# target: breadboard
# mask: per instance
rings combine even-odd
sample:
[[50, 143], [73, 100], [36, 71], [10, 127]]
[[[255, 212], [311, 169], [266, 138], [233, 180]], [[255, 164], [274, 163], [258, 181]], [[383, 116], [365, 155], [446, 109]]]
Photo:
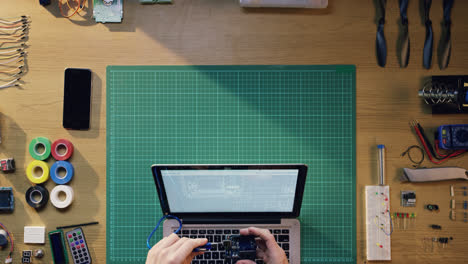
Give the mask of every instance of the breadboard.
[[391, 220], [389, 212], [390, 208], [389, 190], [389, 186], [365, 186], [366, 208], [366, 222], [367, 244], [367, 260], [371, 261], [376, 260], [391, 260], [391, 238], [388, 234], [391, 232]]
[[[355, 126], [355, 66], [318, 66], [302, 65], [298, 66], [108, 66], [107, 74], [107, 263], [144, 263], [147, 255], [146, 239], [162, 214], [150, 167], [154, 164], [228, 164], [303, 163], [309, 166], [300, 218], [301, 226], [301, 263], [356, 263]], [[150, 243], [155, 244], [162, 236], [161, 228]]]

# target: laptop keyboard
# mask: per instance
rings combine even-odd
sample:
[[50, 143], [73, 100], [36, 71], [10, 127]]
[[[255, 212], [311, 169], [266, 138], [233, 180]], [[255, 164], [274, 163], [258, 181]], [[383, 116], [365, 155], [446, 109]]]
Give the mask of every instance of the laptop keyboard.
[[[225, 260], [225, 251], [224, 247], [222, 243], [225, 239], [227, 235], [235, 234], [239, 234], [239, 229], [196, 229], [184, 228], [178, 233], [179, 237], [198, 238], [207, 238], [209, 242], [214, 243], [211, 250], [207, 251], [202, 255], [199, 255], [190, 263], [195, 264], [234, 264], [229, 260]], [[290, 242], [289, 237], [289, 229], [270, 229], [270, 232], [274, 235], [275, 239], [279, 245], [284, 250], [289, 261]], [[263, 260], [256, 259], [256, 263], [259, 264], [264, 263]]]

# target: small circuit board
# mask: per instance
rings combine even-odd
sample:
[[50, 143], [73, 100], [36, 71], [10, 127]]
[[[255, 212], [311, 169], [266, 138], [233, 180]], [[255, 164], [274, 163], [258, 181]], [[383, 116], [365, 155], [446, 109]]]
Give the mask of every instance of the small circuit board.
[[240, 260], [250, 260], [255, 261], [256, 256], [256, 252], [257, 246], [255, 240], [255, 236], [229, 235], [231, 236], [227, 236], [223, 243], [225, 250], [226, 259], [231, 259], [232, 263], [235, 263]]
[[13, 212], [14, 208], [14, 200], [13, 191], [12, 187], [0, 187], [0, 212]]
[[123, 16], [123, 0], [94, 0], [93, 11], [93, 17], [97, 23], [121, 23]]
[[413, 191], [401, 191], [401, 205], [404, 207], [415, 207], [416, 205], [416, 193]]

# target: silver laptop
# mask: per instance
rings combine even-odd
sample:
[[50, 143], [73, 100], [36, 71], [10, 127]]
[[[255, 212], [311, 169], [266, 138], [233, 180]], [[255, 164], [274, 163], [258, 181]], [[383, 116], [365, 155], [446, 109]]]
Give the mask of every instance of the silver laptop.
[[[182, 230], [178, 233], [180, 237], [199, 238], [206, 238], [213, 243], [213, 248], [193, 260], [191, 264], [225, 264], [231, 261], [225, 257], [225, 250], [222, 243], [227, 236], [233, 234], [239, 234], [240, 229], [252, 226], [269, 229], [279, 244], [284, 250], [291, 264], [300, 264], [300, 224], [297, 218], [300, 212], [307, 172], [307, 166], [303, 164], [287, 164], [241, 165], [153, 165], [152, 170], [163, 213], [176, 216], [182, 220], [183, 224]], [[175, 220], [166, 220], [163, 226], [163, 235], [168, 236], [179, 228], [179, 223]], [[263, 263], [261, 259], [256, 263]]]

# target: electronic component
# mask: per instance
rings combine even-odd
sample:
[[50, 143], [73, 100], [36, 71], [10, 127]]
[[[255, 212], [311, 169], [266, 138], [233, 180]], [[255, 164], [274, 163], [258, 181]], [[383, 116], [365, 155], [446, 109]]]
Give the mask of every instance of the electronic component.
[[193, 249], [193, 252], [204, 252], [212, 249], [213, 244], [210, 242], [208, 242], [208, 243], [202, 246], [196, 247], [198, 248]]
[[451, 203], [451, 209], [455, 209], [457, 203], [462, 209], [467, 210], [468, 210], [468, 201], [464, 200], [465, 201], [458, 201], [452, 200]]
[[391, 260], [391, 240], [390, 236], [393, 231], [393, 225], [390, 211], [389, 186], [384, 184], [385, 174], [385, 145], [378, 145], [379, 169], [379, 186], [365, 186], [366, 216], [366, 226], [367, 260], [371, 261], [376, 260]]
[[[422, 146], [423, 146], [429, 160], [430, 161], [435, 164], [439, 164], [452, 158], [457, 157], [467, 152], [467, 149], [461, 149], [443, 153], [439, 149], [439, 139], [436, 132], [436, 135], [434, 141], [434, 147], [426, 135], [423, 128], [418, 121], [414, 120], [410, 122], [411, 126], [414, 130]], [[447, 143], [447, 139], [445, 139], [443, 143]]]
[[423, 98], [427, 105], [431, 105], [433, 114], [462, 113], [468, 113], [468, 75], [455, 75], [453, 76], [432, 76], [426, 81], [423, 87], [419, 92], [419, 96]]
[[0, 187], [0, 212], [13, 212], [14, 210], [14, 200], [13, 191], [12, 187]]
[[69, 246], [70, 252], [72, 256], [72, 258], [75, 264], [91, 264], [92, 262], [91, 258], [83, 230], [81, 228], [77, 228], [75, 229], [70, 231], [66, 233], [66, 239]]
[[[456, 221], [457, 219], [457, 211], [453, 210], [450, 210], [450, 218], [452, 221]], [[464, 217], [463, 221], [466, 222], [468, 220], [467, 217], [466, 213], [464, 213]]]
[[39, 0], [40, 5], [45, 6], [50, 4], [51, 2], [51, 0]]
[[439, 225], [434, 224], [429, 226], [431, 227], [431, 228], [436, 230], [440, 230], [443, 228]]
[[440, 243], [439, 244], [440, 247], [444, 248], [448, 245], [449, 241], [453, 240], [453, 237], [437, 237], [427, 238], [427, 237], [423, 239], [423, 245], [424, 251], [429, 252], [433, 252], [434, 250], [434, 244]]
[[443, 125], [438, 128], [438, 136], [439, 146], [441, 149], [452, 150], [464, 150], [468, 149], [468, 124], [464, 124], [460, 125]]
[[0, 229], [0, 249], [4, 249], [8, 244], [8, 235], [6, 231], [2, 229]]
[[32, 251], [30, 250], [23, 250], [22, 253], [22, 263], [32, 263], [31, 259], [32, 257]]
[[20, 82], [23, 72], [23, 68], [25, 67], [25, 63], [27, 52], [23, 49], [27, 48], [26, 42], [28, 38], [29, 26], [30, 22], [27, 16], [19, 16], [15, 17], [1, 18], [0, 21], [0, 89], [12, 87], [20, 87], [22, 82]]
[[4, 159], [0, 160], [0, 166], [2, 171], [6, 173], [14, 172], [15, 170], [15, 162], [13, 158], [7, 158], [9, 159]]
[[93, 17], [97, 23], [105, 23], [109, 22], [114, 23], [119, 23], [122, 21], [123, 13], [123, 0], [115, 0], [111, 1], [107, 0], [93, 0]]
[[223, 242], [223, 245], [225, 249], [225, 253], [226, 259], [230, 259], [233, 264], [240, 260], [250, 260], [254, 261], [256, 257], [256, 250], [257, 246], [255, 240], [255, 236], [228, 235]]
[[[425, 158], [424, 150], [419, 146], [417, 145], [413, 145], [409, 147], [400, 155], [403, 157], [407, 155], [407, 156], [412, 163], [414, 168], [418, 168], [423, 162]], [[412, 150], [415, 149], [419, 151], [420, 153], [420, 158], [415, 160], [412, 155], [411, 152], [412, 154], [411, 150]]]
[[38, 250], [34, 250], [33, 256], [36, 258], [43, 258], [44, 256], [44, 250], [42, 249], [36, 249]]
[[63, 235], [63, 231], [61, 230], [56, 230], [54, 231], [48, 233], [50, 234], [48, 234], [51, 247], [51, 250], [54, 264], [68, 264], [68, 255], [66, 251], [66, 247], [64, 241]]
[[401, 205], [404, 207], [414, 207], [416, 203], [416, 195], [414, 191], [401, 191]]
[[413, 213], [401, 212], [397, 212], [392, 214], [392, 220], [397, 229], [400, 229], [407, 230], [407, 227], [414, 227], [414, 224], [416, 220], [416, 213], [412, 212]]
[[91, 92], [91, 85], [92, 75], [90, 69], [81, 69], [67, 68], [65, 71], [64, 96], [63, 107], [63, 127], [67, 129], [85, 130], [89, 129], [90, 123]]
[[25, 226], [24, 229], [24, 243], [27, 244], [44, 244], [45, 242], [45, 227], [43, 226]]
[[[5, 259], [5, 263], [12, 263], [12, 257], [14, 241], [12, 235], [10, 233], [2, 223], [0, 223], [0, 227], [2, 232], [2, 234], [6, 234], [6, 238], [7, 236], [10, 242], [10, 248], [9, 253]], [[7, 243], [8, 245], [8, 242]]]
[[449, 241], [449, 240], [453, 240], [453, 237], [439, 237], [438, 240], [439, 243], [442, 244], [442, 247], [445, 248]]
[[439, 206], [436, 204], [427, 204], [423, 207], [426, 209], [430, 211], [434, 211], [438, 212], [439, 210]]
[[450, 193], [451, 197], [455, 197], [453, 196], [458, 195], [468, 196], [468, 187], [463, 186], [461, 187], [456, 187], [452, 185], [450, 187]]

